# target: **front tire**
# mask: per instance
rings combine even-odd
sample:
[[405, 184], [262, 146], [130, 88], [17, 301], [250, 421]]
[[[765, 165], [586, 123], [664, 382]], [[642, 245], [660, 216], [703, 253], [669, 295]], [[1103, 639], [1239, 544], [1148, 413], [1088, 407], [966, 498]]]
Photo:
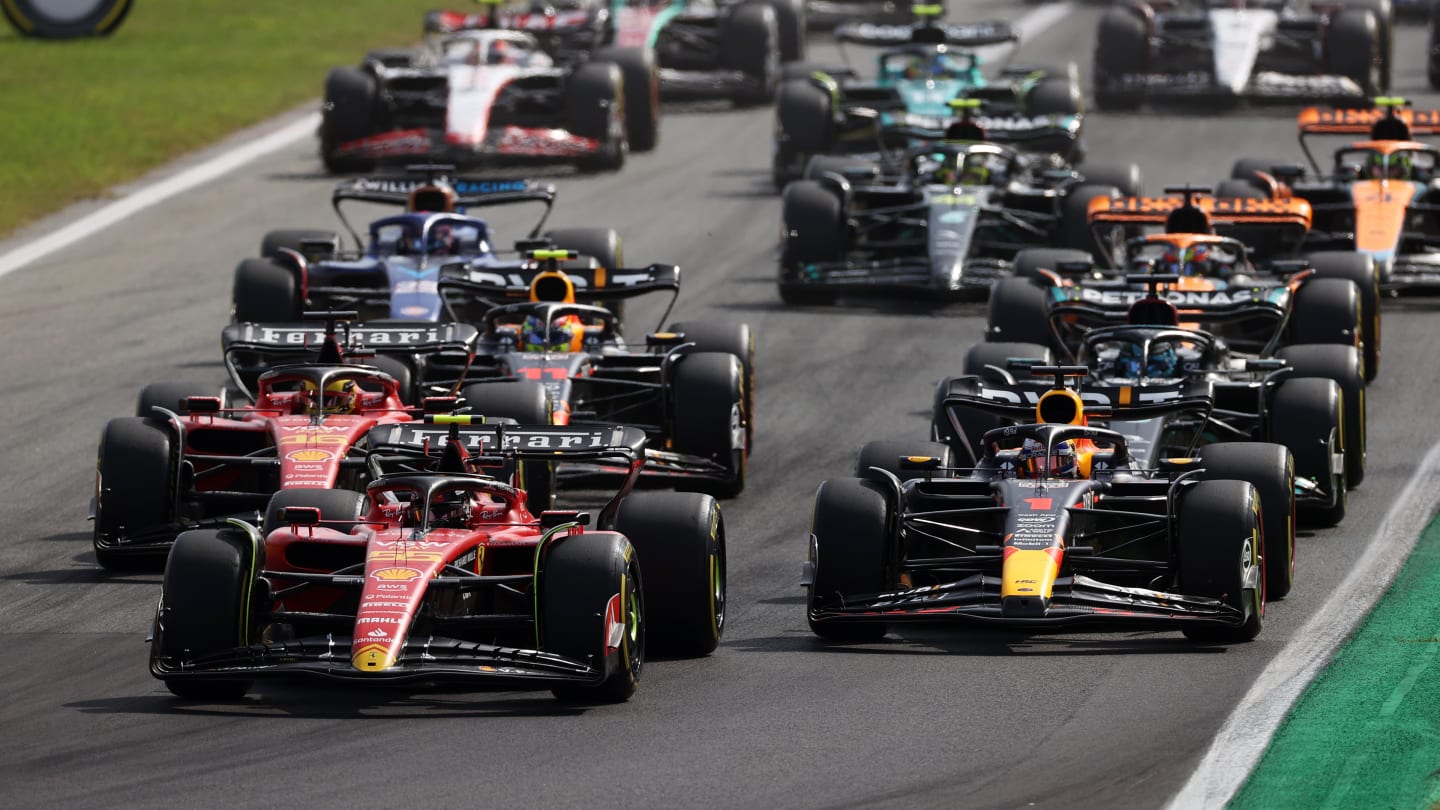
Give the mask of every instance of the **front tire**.
[[[258, 628], [253, 626], [253, 614], [265, 606], [251, 605], [251, 594], [264, 561], [264, 545], [243, 529], [185, 531], [176, 540], [167, 559], [152, 655], [152, 668], [156, 656], [171, 660], [189, 660], [251, 644], [258, 638]], [[244, 696], [253, 681], [244, 679], [165, 678], [166, 687], [175, 695], [189, 699], [233, 700]]]
[[[576, 660], [589, 662], [603, 671], [603, 678], [597, 686], [562, 686], [551, 690], [559, 701], [575, 703], [622, 702], [634, 695], [644, 663], [646, 637], [645, 612], [638, 554], [628, 541], [618, 533], [585, 533], [564, 538], [551, 548], [542, 565], [538, 603], [542, 650]], [[618, 647], [609, 647], [611, 624], [617, 621], [621, 629]]]
[[888, 630], [884, 622], [815, 619], [815, 610], [836, 600], [877, 593], [885, 589], [889, 544], [889, 507], [880, 487], [873, 483], [853, 478], [825, 480], [817, 490], [811, 528], [812, 539], [811, 560], [814, 581], [807, 589], [807, 620], [813, 633], [827, 640], [851, 642], [880, 640]]
[[1179, 587], [1183, 594], [1214, 598], [1241, 612], [1242, 620], [1236, 627], [1194, 622], [1185, 624], [1182, 629], [1185, 636], [1195, 641], [1229, 643], [1250, 641], [1259, 635], [1263, 626], [1265, 604], [1260, 570], [1258, 496], [1250, 483], [1234, 480], [1206, 480], [1195, 484], [1181, 498], [1178, 519]]

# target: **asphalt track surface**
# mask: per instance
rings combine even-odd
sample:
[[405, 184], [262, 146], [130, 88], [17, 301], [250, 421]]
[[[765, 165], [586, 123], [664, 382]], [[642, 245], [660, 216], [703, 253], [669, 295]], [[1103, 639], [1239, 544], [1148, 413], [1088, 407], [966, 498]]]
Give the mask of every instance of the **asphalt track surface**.
[[[720, 651], [705, 660], [649, 662], [640, 693], [624, 706], [562, 708], [545, 693], [398, 692], [264, 684], [239, 704], [180, 703], [147, 674], [144, 638], [158, 593], [158, 575], [109, 576], [94, 566], [86, 517], [96, 439], [106, 419], [130, 413], [140, 384], [165, 378], [219, 384], [218, 333], [227, 316], [231, 270], [270, 227], [328, 225], [328, 188], [309, 140], [146, 212], [0, 281], [0, 377], [8, 425], [0, 452], [0, 523], [8, 532], [0, 562], [0, 797], [24, 806], [466, 805], [572, 807], [1059, 807], [1160, 806], [1179, 788], [1248, 684], [1343, 577], [1435, 434], [1438, 385], [1432, 311], [1411, 304], [1385, 310], [1385, 364], [1370, 393], [1370, 477], [1352, 497], [1346, 525], [1300, 538], [1298, 582], [1290, 597], [1273, 606], [1259, 641], [1226, 649], [1192, 647], [1176, 633], [1024, 634], [963, 629], [907, 631], [870, 646], [822, 646], [806, 630], [798, 580], [814, 489], [822, 478], [847, 475], [857, 446], [868, 439], [924, 438], [933, 382], [957, 370], [965, 348], [980, 338], [984, 312], [975, 305], [930, 309], [881, 304], [795, 311], [779, 304], [773, 281], [779, 207], [767, 174], [771, 112], [695, 105], [669, 110], [657, 153], [636, 157], [620, 175], [565, 180], [554, 225], [611, 225], [625, 233], [628, 262], [674, 261], [686, 269], [677, 317], [748, 320], [759, 336], [758, 431], [747, 493], [724, 506], [729, 540], [729, 624]], [[1240, 153], [1297, 158], [1292, 113], [1239, 112], [1228, 115], [1094, 115], [1087, 123], [1092, 163], [1140, 162], [1150, 189], [1186, 181], [1215, 182]], [[1030, 61], [1077, 60], [1087, 72], [1098, 9], [1083, 7], [1021, 52]], [[1395, 91], [1426, 105], [1421, 28], [1398, 29]], [[494, 216], [498, 233], [518, 235], [528, 221], [517, 211]], [[1023, 14], [1020, 4], [975, 3], [973, 13]], [[661, 307], [631, 308], [631, 322], [643, 329]]]

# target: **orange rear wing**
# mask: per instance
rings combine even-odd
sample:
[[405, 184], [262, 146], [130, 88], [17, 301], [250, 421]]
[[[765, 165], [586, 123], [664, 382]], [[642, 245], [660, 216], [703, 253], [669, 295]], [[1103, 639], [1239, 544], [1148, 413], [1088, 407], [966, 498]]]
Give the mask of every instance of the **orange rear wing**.
[[1307, 136], [1359, 136], [1371, 141], [1407, 141], [1418, 135], [1440, 135], [1440, 110], [1414, 110], [1407, 99], [1396, 97], [1379, 97], [1372, 108], [1340, 108], [1324, 109], [1316, 107], [1305, 108], [1297, 116], [1298, 137], [1302, 150], [1317, 174], [1323, 171], [1307, 143]]
[[[1191, 196], [1191, 203], [1208, 218], [1211, 225], [1272, 225], [1278, 227], [1289, 226], [1309, 230], [1313, 214], [1309, 202], [1300, 198], [1261, 199], [1243, 198], [1218, 198], [1205, 193]], [[1141, 225], [1165, 225], [1171, 214], [1187, 204], [1184, 196], [1132, 197], [1112, 198], [1100, 197], [1090, 200], [1087, 213], [1090, 224]]]
[[1365, 109], [1348, 108], [1326, 109], [1311, 107], [1302, 110], [1296, 118], [1300, 134], [1329, 135], [1351, 135], [1370, 136], [1376, 124], [1392, 115], [1407, 126], [1412, 135], [1431, 135], [1440, 134], [1440, 110], [1416, 110], [1406, 107], [1399, 108], [1381, 107]]

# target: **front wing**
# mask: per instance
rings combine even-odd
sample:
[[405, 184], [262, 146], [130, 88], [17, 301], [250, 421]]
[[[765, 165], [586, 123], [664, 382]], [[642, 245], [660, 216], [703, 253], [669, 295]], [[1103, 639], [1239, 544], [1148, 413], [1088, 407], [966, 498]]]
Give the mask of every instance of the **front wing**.
[[803, 264], [794, 270], [783, 274], [781, 284], [790, 286], [826, 288], [837, 294], [865, 295], [878, 293], [920, 295], [939, 292], [944, 294], [987, 293], [995, 280], [1010, 274], [1011, 264], [998, 259], [978, 258], [966, 259], [951, 269], [937, 270], [933, 261], [926, 257], [861, 260]]
[[1082, 624], [1173, 627], [1193, 622], [1238, 626], [1245, 620], [1242, 611], [1214, 599], [1109, 584], [1081, 575], [1058, 578], [1048, 605], [1040, 611], [1007, 605], [1001, 596], [1002, 578], [977, 574], [952, 583], [884, 593], [847, 597], [841, 594], [822, 602], [826, 596], [817, 593], [808, 616], [815, 623], [845, 622], [972, 621], [1031, 627]]
[[383, 685], [441, 681], [461, 681], [484, 686], [546, 688], [565, 684], [598, 685], [607, 673], [585, 662], [542, 651], [504, 647], [445, 638], [408, 641], [395, 664], [382, 672], [360, 672], [351, 665], [351, 641], [346, 638], [323, 637], [252, 645], [188, 658], [175, 658], [151, 655], [150, 673], [160, 679], [194, 678], [199, 679], [312, 678]]

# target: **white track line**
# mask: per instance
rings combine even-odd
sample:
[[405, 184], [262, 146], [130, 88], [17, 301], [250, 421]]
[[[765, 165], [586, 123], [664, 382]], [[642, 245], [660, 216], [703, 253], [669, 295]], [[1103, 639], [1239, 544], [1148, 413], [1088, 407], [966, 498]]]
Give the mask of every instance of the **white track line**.
[[0, 256], [0, 277], [11, 273], [140, 212], [230, 172], [255, 160], [313, 134], [318, 126], [320, 118], [319, 113], [314, 113], [267, 135], [234, 148], [200, 164], [140, 189], [51, 233], [36, 239]]
[[1226, 721], [1187, 783], [1168, 804], [1169, 810], [1202, 810], [1223, 806], [1233, 798], [1253, 770], [1295, 702], [1385, 592], [1440, 505], [1440, 442], [1432, 446], [1370, 539], [1356, 565], [1317, 613], [1298, 631], [1258, 677]]

